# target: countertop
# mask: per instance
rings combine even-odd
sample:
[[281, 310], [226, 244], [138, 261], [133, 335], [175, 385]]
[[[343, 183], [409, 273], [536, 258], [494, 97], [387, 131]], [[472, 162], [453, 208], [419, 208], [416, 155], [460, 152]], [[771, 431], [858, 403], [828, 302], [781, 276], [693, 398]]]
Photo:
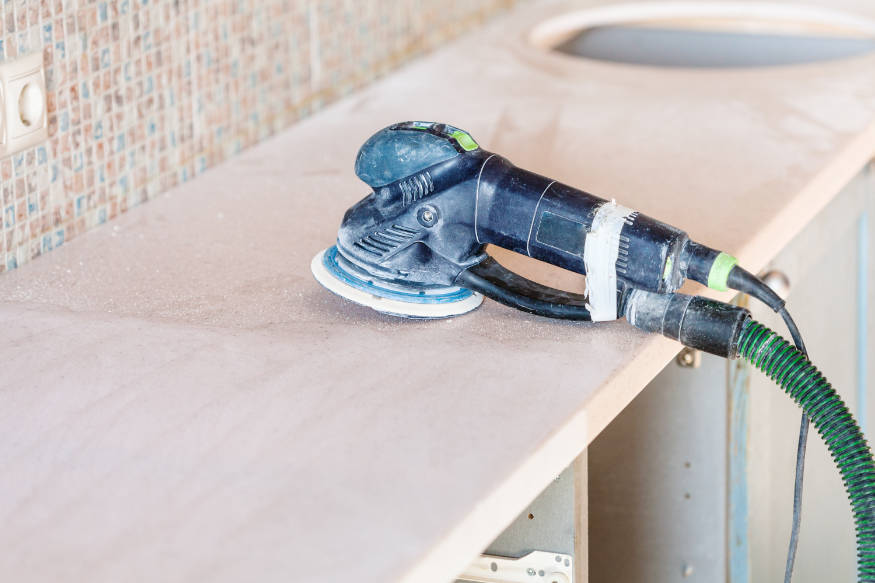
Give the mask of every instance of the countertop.
[[[0, 578], [21, 581], [79, 580], [447, 582], [568, 464], [677, 352], [678, 344], [638, 332], [622, 321], [602, 324], [562, 323], [520, 313], [488, 301], [473, 314], [438, 322], [396, 320], [343, 301], [321, 288], [309, 273], [310, 258], [333, 241], [344, 210], [368, 192], [351, 171], [358, 146], [378, 128], [405, 119], [443, 120], [468, 130], [481, 145], [526, 167], [685, 228], [695, 239], [736, 254], [751, 271], [764, 266], [875, 153], [875, 55], [807, 65], [739, 70], [658, 69], [574, 59], [527, 45], [532, 25], [588, 2], [534, 2], [336, 104], [253, 149], [0, 279], [0, 525]], [[544, 281], [580, 287], [582, 279], [525, 262], [526, 272]], [[875, 7], [858, 3], [847, 10], [875, 18]]]

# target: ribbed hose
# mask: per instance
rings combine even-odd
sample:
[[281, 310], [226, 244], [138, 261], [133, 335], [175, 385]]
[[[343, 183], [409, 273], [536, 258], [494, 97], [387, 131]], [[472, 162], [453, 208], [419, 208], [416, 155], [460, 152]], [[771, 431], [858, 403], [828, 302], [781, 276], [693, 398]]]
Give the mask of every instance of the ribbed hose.
[[875, 582], [875, 467], [870, 450], [853, 416], [827, 380], [801, 352], [773, 331], [750, 319], [743, 328], [739, 342], [739, 353], [775, 381], [803, 409], [826, 444], [839, 469], [851, 503], [856, 529], [858, 568], [858, 581], [863, 582]]

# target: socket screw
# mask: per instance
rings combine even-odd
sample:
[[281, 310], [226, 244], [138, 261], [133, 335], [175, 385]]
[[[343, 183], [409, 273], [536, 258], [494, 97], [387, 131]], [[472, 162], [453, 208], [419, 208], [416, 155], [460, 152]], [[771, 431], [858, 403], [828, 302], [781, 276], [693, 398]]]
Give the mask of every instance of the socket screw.
[[431, 227], [435, 225], [439, 217], [437, 209], [429, 204], [419, 209], [417, 214], [417, 218], [420, 224], [426, 227]]

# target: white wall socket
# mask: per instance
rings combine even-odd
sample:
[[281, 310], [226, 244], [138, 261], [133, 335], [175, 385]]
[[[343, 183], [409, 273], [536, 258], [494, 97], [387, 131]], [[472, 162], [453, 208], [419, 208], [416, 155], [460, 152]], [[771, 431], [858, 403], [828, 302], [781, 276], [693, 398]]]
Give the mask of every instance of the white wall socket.
[[14, 60], [0, 63], [0, 157], [5, 157], [45, 141], [48, 137], [45, 77], [42, 53], [38, 52]]

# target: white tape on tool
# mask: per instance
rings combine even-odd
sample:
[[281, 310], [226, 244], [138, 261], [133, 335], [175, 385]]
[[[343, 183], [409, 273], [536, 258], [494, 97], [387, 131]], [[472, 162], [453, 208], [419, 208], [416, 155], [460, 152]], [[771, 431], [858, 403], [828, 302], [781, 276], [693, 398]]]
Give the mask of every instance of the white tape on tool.
[[616, 263], [619, 252], [621, 230], [634, 210], [617, 204], [613, 200], [599, 207], [594, 217], [590, 231], [586, 234], [584, 250], [584, 261], [586, 273], [586, 294], [592, 321], [608, 321], [617, 319], [617, 282]]

